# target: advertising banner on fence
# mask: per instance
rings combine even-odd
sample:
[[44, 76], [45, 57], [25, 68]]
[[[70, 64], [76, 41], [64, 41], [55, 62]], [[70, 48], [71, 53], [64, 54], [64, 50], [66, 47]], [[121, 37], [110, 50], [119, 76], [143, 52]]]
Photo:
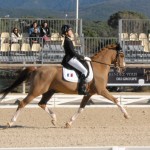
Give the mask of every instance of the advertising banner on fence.
[[109, 73], [108, 84], [109, 85], [114, 85], [116, 84], [122, 86], [129, 86], [127, 85], [135, 86], [133, 85], [138, 86], [136, 85], [143, 86], [149, 86], [150, 84], [150, 68], [126, 68], [126, 70], [122, 73], [120, 74], [116, 72], [114, 68], [111, 68]]

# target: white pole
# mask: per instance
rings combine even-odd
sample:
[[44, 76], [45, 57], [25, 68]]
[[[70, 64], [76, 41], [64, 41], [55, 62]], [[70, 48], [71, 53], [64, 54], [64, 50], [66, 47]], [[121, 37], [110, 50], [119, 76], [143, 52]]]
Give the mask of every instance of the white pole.
[[76, 0], [76, 33], [78, 33], [78, 25], [79, 13], [79, 0]]
[[22, 91], [23, 94], [27, 93], [26, 92], [26, 83], [24, 81], [22, 87], [23, 88]]

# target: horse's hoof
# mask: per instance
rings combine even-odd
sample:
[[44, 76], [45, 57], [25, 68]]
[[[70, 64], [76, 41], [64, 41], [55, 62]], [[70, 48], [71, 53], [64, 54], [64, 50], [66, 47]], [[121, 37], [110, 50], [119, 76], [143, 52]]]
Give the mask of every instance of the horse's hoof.
[[53, 120], [50, 122], [55, 126], [56, 126], [56, 122], [57, 121]]
[[71, 125], [67, 122], [65, 126], [65, 128], [71, 128]]
[[15, 123], [13, 122], [8, 122], [7, 125], [9, 127], [13, 127], [11, 126]]
[[128, 114], [124, 114], [125, 119], [127, 119], [131, 118]]
[[11, 127], [10, 124], [11, 123], [7, 123], [5, 127], [2, 129], [7, 129]]

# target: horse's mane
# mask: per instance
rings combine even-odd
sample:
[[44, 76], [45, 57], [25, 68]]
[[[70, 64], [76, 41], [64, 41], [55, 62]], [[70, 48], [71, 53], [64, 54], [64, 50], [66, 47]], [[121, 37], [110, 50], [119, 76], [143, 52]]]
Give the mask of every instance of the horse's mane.
[[111, 49], [112, 50], [116, 50], [117, 45], [115, 44], [109, 44], [111, 45], [106, 45], [108, 46], [104, 47], [101, 49], [95, 54], [91, 57], [92, 59], [96, 58], [100, 55], [101, 55], [106, 52], [106, 51]]

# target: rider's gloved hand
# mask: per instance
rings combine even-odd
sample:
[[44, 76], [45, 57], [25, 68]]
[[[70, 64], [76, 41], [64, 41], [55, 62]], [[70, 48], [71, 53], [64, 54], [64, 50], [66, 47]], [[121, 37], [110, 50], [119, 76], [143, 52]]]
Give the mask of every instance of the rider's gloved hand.
[[90, 61], [92, 60], [88, 57], [84, 57], [84, 60], [86, 61]]

